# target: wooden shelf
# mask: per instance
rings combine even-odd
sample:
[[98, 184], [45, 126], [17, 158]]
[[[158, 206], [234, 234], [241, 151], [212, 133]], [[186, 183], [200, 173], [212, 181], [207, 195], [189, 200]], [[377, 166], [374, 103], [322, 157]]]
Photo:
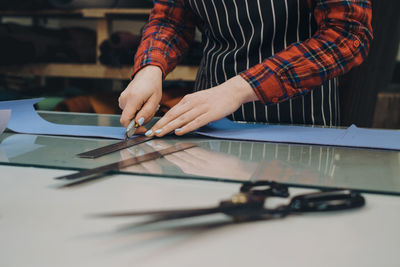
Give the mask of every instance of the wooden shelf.
[[[104, 66], [98, 62], [91, 64], [62, 64], [58, 63], [38, 64], [29, 64], [14, 66], [0, 66], [0, 74], [19, 76], [30, 76], [82, 78], [107, 79], [129, 79], [131, 75], [132, 70], [130, 66], [120, 67], [122, 68]], [[118, 17], [146, 16], [150, 14], [151, 9], [141, 8], [86, 8], [82, 9], [65, 10], [61, 9], [37, 10], [30, 10], [14, 11], [12, 10], [0, 11], [0, 16], [35, 17], [66, 17], [64, 18], [78, 17], [88, 19], [95, 19], [97, 22], [96, 30], [97, 38], [97, 59], [100, 55], [99, 48], [102, 42], [110, 37], [112, 26], [112, 20]], [[196, 77], [197, 67], [191, 66], [179, 66], [167, 76], [167, 80], [171, 80], [194, 81]]]
[[59, 9], [37, 10], [24, 10], [18, 11], [10, 10], [0, 11], [0, 16], [7, 16], [28, 17], [32, 17], [36, 16], [41, 17], [50, 17], [71, 16], [87, 18], [104, 18], [108, 16], [126, 16], [133, 15], [131, 16], [142, 15], [149, 15], [151, 10], [150, 8], [84, 8], [86, 9], [81, 9], [63, 10]]
[[[67, 64], [52, 63], [48, 64], [30, 64], [15, 66], [0, 67], [0, 72], [1, 74], [17, 76], [33, 76], [56, 77], [94, 78], [117, 79], [129, 79], [133, 68], [129, 66], [119, 68], [117, 67], [110, 67], [98, 64]], [[197, 67], [191, 66], [177, 66], [177, 68], [167, 76], [167, 80], [171, 80], [194, 81], [197, 73]]]

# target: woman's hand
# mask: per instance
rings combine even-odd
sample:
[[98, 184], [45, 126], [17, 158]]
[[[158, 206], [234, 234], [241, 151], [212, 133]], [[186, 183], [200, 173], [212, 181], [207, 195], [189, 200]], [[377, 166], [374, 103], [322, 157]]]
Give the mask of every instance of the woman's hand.
[[127, 127], [131, 120], [134, 118], [137, 123], [141, 125], [151, 120], [156, 112], [162, 96], [162, 70], [158, 67], [149, 65], [137, 72], [134, 78], [127, 87], [121, 94], [119, 98], [119, 107], [123, 110], [120, 119], [121, 124]]
[[[219, 178], [243, 180], [248, 180], [257, 167], [259, 163], [255, 162], [250, 162], [242, 160], [237, 156], [215, 151], [200, 147], [195, 147], [164, 156], [165, 159], [180, 168], [186, 174], [194, 175], [206, 177], [206, 176]], [[173, 145], [164, 141], [163, 139], [153, 139], [145, 144], [151, 144], [152, 149], [157, 150], [167, 149]], [[156, 171], [162, 172], [159, 166], [157, 168], [157, 161], [149, 161], [147, 166], [143, 164], [136, 165], [150, 173], [156, 173]], [[127, 149], [120, 151], [120, 153], [127, 150]], [[133, 168], [132, 171], [136, 171]]]
[[218, 120], [234, 112], [244, 103], [256, 100], [257, 96], [249, 84], [241, 76], [235, 76], [224, 83], [218, 86], [212, 88], [187, 95], [176, 105], [163, 116], [150, 130], [145, 133], [149, 136], [155, 135], [159, 137], [163, 136], [174, 130], [176, 135], [182, 135], [195, 130], [202, 126], [206, 125], [210, 122]]

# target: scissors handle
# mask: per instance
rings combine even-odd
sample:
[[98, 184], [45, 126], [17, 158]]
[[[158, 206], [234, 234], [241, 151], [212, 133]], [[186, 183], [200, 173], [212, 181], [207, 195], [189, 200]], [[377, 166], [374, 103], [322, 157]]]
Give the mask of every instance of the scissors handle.
[[286, 208], [289, 212], [313, 212], [330, 211], [348, 209], [362, 207], [365, 203], [364, 197], [360, 194], [351, 190], [337, 190], [333, 191], [325, 191], [308, 194], [299, 195], [292, 198], [289, 204]]
[[244, 182], [240, 188], [240, 192], [242, 193], [246, 193], [254, 196], [266, 198], [267, 197], [288, 197], [289, 195], [289, 190], [287, 186], [273, 181], [258, 181], [254, 182]]

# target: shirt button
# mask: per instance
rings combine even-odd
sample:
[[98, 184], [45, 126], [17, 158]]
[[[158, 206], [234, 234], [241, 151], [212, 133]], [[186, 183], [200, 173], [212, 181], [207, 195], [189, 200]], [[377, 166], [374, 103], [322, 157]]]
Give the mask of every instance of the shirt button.
[[360, 41], [356, 40], [353, 42], [354, 47], [358, 48], [360, 45]]

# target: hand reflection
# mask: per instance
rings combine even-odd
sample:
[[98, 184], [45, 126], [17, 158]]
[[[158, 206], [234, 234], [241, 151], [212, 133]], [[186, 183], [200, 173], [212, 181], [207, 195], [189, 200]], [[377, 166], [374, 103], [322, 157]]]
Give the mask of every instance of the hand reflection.
[[[311, 171], [309, 167], [300, 169], [297, 167], [297, 160], [293, 161], [298, 155], [291, 155], [288, 159], [288, 153], [290, 153], [286, 147], [277, 145], [269, 149], [272, 153], [263, 153], [264, 156], [259, 158], [261, 162], [257, 158], [257, 162], [250, 162], [246, 160], [242, 160], [235, 154], [230, 154], [223, 152], [218, 152], [199, 147], [194, 148], [164, 156], [165, 160], [180, 168], [186, 174], [199, 176], [241, 180], [245, 181], [250, 179], [259, 180], [270, 180], [284, 182], [302, 181], [303, 183], [318, 180], [318, 173]], [[122, 160], [141, 155], [158, 150], [164, 149], [173, 145], [162, 139], [154, 139], [144, 144], [120, 151], [121, 158]], [[123, 170], [136, 173], [163, 174], [163, 169], [159, 161], [153, 160], [129, 167]], [[249, 155], [244, 158], [254, 158]], [[167, 173], [170, 175], [174, 173]]]
[[[257, 163], [241, 161], [238, 157], [223, 153], [211, 151], [198, 147], [197, 147], [165, 156], [165, 159], [177, 166], [184, 172], [188, 174], [200, 176], [235, 179], [242, 180], [248, 180], [252, 174]], [[169, 147], [171, 145], [162, 140], [159, 139], [151, 141], [152, 146], [158, 150]]]
[[[149, 161], [138, 164], [123, 169], [123, 171], [130, 172], [141, 173], [162, 174], [162, 169], [160, 165], [154, 160]], [[147, 153], [153, 152], [154, 150], [152, 147], [145, 144], [142, 144], [142, 145], [129, 148], [121, 150], [120, 152], [121, 160], [129, 159], [130, 158], [140, 156]]]

